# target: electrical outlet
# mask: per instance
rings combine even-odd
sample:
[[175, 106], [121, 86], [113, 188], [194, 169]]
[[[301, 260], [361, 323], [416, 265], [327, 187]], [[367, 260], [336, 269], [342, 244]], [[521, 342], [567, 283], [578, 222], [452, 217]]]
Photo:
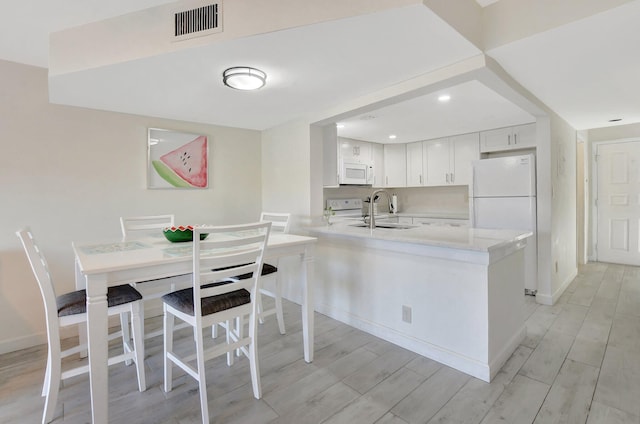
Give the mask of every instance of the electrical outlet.
[[412, 310], [410, 306], [404, 305], [402, 307], [402, 321], [407, 323], [411, 323], [412, 321]]

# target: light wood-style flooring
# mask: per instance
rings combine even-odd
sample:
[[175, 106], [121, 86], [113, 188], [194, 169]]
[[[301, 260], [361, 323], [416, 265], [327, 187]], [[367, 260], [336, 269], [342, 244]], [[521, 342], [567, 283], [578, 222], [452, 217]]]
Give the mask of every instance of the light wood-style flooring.
[[[343, 324], [320, 314], [316, 314], [315, 360], [309, 365], [302, 358], [302, 337], [299, 305], [285, 302], [286, 336], [280, 336], [273, 316], [260, 328], [259, 348], [263, 395], [261, 400], [253, 399], [247, 360], [241, 359], [230, 369], [221, 357], [208, 363], [208, 394], [212, 423], [367, 423], [390, 424], [419, 423], [583, 423], [593, 424], [640, 423], [640, 268], [594, 263], [580, 267], [579, 274], [555, 306], [538, 305], [526, 297], [527, 337], [493, 381], [489, 384]], [[163, 392], [162, 341], [159, 337], [146, 342], [147, 391], [138, 393], [134, 367], [121, 364], [110, 367], [110, 421], [114, 423], [200, 423], [197, 382], [175, 369], [174, 391]], [[46, 345], [0, 355], [0, 423], [39, 423], [44, 400], [40, 395], [46, 359]], [[90, 423], [88, 376], [84, 375], [66, 381], [61, 390], [54, 423]], [[151, 318], [146, 321], [147, 328], [161, 326], [161, 319]], [[183, 344], [192, 343], [189, 330], [181, 330]]]

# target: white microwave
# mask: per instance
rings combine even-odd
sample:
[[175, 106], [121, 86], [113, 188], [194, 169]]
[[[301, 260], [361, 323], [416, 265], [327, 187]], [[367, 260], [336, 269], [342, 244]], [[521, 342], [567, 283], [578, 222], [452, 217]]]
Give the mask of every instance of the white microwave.
[[344, 185], [373, 185], [374, 181], [374, 171], [373, 164], [369, 163], [360, 163], [344, 161], [342, 165], [341, 171], [339, 175], [339, 184]]

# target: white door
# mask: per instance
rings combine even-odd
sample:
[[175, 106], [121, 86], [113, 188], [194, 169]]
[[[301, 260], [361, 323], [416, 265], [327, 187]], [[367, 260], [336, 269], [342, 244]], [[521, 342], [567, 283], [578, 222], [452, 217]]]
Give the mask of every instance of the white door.
[[406, 144], [407, 184], [408, 187], [415, 186], [423, 186], [423, 141], [411, 143]]
[[597, 261], [636, 265], [640, 265], [640, 248], [639, 244], [640, 218], [640, 142], [628, 142], [601, 145], [597, 146], [597, 242]]

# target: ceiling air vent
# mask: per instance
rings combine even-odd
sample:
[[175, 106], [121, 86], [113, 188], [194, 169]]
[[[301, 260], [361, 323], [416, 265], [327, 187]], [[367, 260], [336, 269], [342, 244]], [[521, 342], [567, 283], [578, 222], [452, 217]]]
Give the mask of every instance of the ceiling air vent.
[[218, 33], [222, 31], [222, 2], [210, 3], [210, 0], [206, 4], [187, 10], [176, 11], [173, 15], [173, 40], [178, 41], [208, 35], [214, 33]]

